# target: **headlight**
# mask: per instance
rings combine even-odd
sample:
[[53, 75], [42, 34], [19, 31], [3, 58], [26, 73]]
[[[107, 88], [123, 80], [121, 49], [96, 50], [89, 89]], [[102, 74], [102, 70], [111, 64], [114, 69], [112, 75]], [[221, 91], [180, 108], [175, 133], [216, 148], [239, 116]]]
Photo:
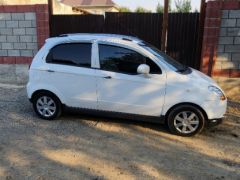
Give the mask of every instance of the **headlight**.
[[210, 86], [208, 87], [209, 91], [210, 91], [214, 93], [216, 95], [222, 100], [225, 100], [227, 98], [225, 96], [221, 90], [215, 86]]

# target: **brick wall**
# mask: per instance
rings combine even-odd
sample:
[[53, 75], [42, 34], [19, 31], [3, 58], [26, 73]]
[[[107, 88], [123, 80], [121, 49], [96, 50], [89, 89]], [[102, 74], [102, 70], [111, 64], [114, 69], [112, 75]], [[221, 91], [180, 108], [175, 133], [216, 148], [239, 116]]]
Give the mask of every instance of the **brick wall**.
[[33, 56], [44, 43], [46, 38], [48, 38], [49, 34], [48, 4], [37, 4], [35, 5], [5, 5], [0, 6], [0, 64], [27, 64], [31, 62]]
[[227, 69], [236, 70], [234, 69], [239, 70], [240, 68], [240, 10], [222, 10], [222, 18], [219, 39], [218, 43], [217, 58], [214, 67], [216, 69], [229, 70]]
[[35, 54], [38, 49], [37, 43], [36, 22], [36, 13], [34, 12], [26, 12], [24, 13], [0, 13], [0, 56], [20, 56], [31, 57]]
[[202, 54], [201, 71], [211, 76], [236, 77], [240, 77], [240, 2], [237, 0], [231, 0], [229, 1], [211, 1], [207, 2], [206, 11], [205, 23], [204, 28], [204, 33], [202, 49]]

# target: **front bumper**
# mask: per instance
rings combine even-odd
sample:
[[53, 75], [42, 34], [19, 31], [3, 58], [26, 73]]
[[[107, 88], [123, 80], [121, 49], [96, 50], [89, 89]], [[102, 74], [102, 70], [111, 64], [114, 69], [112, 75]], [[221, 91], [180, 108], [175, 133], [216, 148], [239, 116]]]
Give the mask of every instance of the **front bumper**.
[[224, 118], [219, 118], [215, 119], [208, 119], [206, 125], [208, 127], [213, 127], [218, 125], [222, 123]]
[[212, 101], [205, 101], [201, 106], [206, 113], [209, 120], [214, 120], [223, 118], [225, 113], [226, 113], [227, 105], [227, 100], [221, 101], [223, 100], [214, 100]]

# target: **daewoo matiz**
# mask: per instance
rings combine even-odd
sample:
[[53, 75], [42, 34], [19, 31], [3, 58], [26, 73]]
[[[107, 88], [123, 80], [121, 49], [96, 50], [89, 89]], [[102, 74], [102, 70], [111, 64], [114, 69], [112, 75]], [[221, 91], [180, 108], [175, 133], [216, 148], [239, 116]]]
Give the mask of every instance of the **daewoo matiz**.
[[143, 119], [147, 121], [161, 122], [165, 122], [172, 133], [183, 136], [190, 136], [199, 132], [207, 125], [215, 125], [220, 123], [225, 113], [227, 101], [225, 95], [221, 89], [212, 79], [198, 71], [183, 65], [174, 60], [156, 48], [137, 38], [128, 36], [108, 34], [67, 34], [62, 36], [47, 39], [45, 44], [35, 56], [30, 67], [27, 88], [28, 97], [33, 104], [35, 112], [43, 119], [51, 120], [59, 117], [64, 107], [71, 107], [86, 110], [92, 113], [104, 112], [104, 114], [125, 117], [133, 117], [136, 119]]

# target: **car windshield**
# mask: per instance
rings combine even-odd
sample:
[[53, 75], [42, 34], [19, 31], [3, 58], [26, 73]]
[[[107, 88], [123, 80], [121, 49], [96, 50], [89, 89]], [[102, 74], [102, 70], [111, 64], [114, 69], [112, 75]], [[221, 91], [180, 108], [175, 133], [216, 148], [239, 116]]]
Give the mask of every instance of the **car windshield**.
[[144, 48], [149, 51], [157, 57], [164, 61], [164, 63], [168, 65], [169, 67], [175, 71], [180, 72], [185, 71], [189, 68], [188, 67], [178, 62], [166, 54], [155, 47], [145, 42], [140, 42], [142, 43], [138, 44]]

